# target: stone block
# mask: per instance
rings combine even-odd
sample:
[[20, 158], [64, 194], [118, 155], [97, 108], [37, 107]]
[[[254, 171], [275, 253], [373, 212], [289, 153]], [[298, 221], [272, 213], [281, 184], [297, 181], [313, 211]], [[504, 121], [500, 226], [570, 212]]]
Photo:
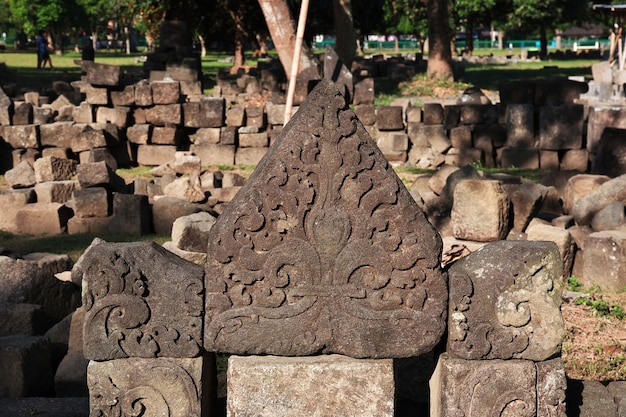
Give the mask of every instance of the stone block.
[[623, 291], [626, 287], [626, 232], [620, 231], [602, 231], [591, 234], [585, 239], [583, 257], [584, 258], [582, 283], [588, 287], [596, 285], [605, 290], [612, 291]]
[[227, 408], [230, 416], [317, 416], [328, 415], [343, 416], [354, 415], [356, 409], [359, 416], [394, 416], [394, 389], [393, 362], [389, 360], [360, 360], [334, 354], [299, 358], [263, 356], [254, 356], [248, 357], [230, 356], [228, 367], [228, 387]]
[[236, 145], [238, 142], [238, 128], [226, 126], [221, 128], [220, 129], [220, 135], [219, 144], [224, 145]]
[[113, 199], [113, 214], [110, 219], [110, 230], [111, 232], [136, 236], [146, 235], [152, 232], [152, 228], [148, 200], [147, 196], [143, 195], [138, 195], [115, 193]]
[[267, 123], [271, 126], [278, 125], [284, 125], [285, 104], [281, 104], [267, 103], [266, 106], [267, 119]]
[[443, 116], [443, 120], [444, 128], [447, 130], [453, 129], [459, 125], [461, 115], [461, 111], [460, 106], [456, 105], [445, 105], [443, 109], [444, 113]]
[[[202, 343], [202, 307], [203, 273], [202, 268], [179, 258], [153, 242], [113, 243], [103, 242], [91, 248], [85, 255], [82, 263], [83, 277], [83, 304], [85, 311], [84, 340], [83, 350], [85, 357], [91, 360], [107, 361], [131, 357], [148, 358], [166, 357], [173, 358], [192, 358], [200, 355]], [[124, 312], [124, 319], [120, 320], [112, 313], [120, 308]]]
[[184, 102], [182, 104], [183, 122], [185, 127], [192, 128], [197, 128], [201, 127], [201, 117], [200, 102]]
[[533, 362], [524, 360], [508, 360], [474, 361], [454, 358], [442, 353], [430, 384], [431, 394], [430, 417], [477, 416], [505, 416], [528, 417], [537, 416], [537, 393], [536, 384], [537, 372]]
[[12, 119], [14, 111], [15, 106], [13, 100], [5, 93], [3, 89], [0, 88], [0, 126], [8, 126], [12, 124]]
[[50, 342], [46, 337], [40, 336], [15, 335], [11, 336], [0, 337], [0, 367], [3, 371], [0, 380], [0, 397], [9, 397], [14, 398], [18, 397], [35, 396], [43, 397], [52, 395], [53, 387], [53, 376], [51, 366]]
[[571, 213], [574, 217], [576, 224], [581, 225], [589, 225], [593, 217], [599, 211], [610, 204], [619, 201], [626, 201], [626, 176], [621, 176], [602, 183], [601, 185], [574, 202]]
[[615, 177], [626, 174], [626, 129], [606, 128], [602, 133], [596, 148], [596, 154], [591, 167], [591, 173], [607, 175], [611, 177]]
[[162, 126], [155, 126], [152, 130], [150, 137], [150, 143], [154, 145], [170, 145], [177, 146], [182, 141], [183, 137], [183, 132], [176, 127]]
[[535, 145], [534, 122], [534, 109], [532, 105], [526, 104], [512, 104], [507, 106], [506, 111], [506, 146], [513, 148], [531, 148]]
[[15, 105], [13, 117], [13, 125], [28, 125], [33, 123], [33, 105], [29, 103], [25, 102], [20, 103]]
[[[210, 233], [208, 257], [205, 269], [206, 289], [205, 349], [240, 354], [298, 356], [325, 353], [336, 353], [358, 358], [385, 358], [414, 356], [431, 351], [443, 333], [447, 294], [444, 276], [440, 268], [441, 241], [436, 231], [421, 212], [415, 201], [345, 102], [330, 80], [321, 80], [310, 94], [258, 166], [256, 172], [225, 207]], [[246, 226], [252, 246], [231, 237], [244, 217], [254, 223]], [[370, 225], [385, 224], [385, 233], [373, 238]], [[343, 172], [326, 181], [313, 172]], [[267, 254], [257, 259], [250, 247], [263, 248]], [[230, 328], [235, 315], [239, 327], [229, 334], [223, 330]], [[262, 313], [253, 318], [242, 313], [251, 309]], [[405, 317], [398, 326], [397, 317]]]
[[451, 220], [454, 237], [461, 239], [486, 242], [504, 239], [509, 232], [509, 212], [510, 202], [508, 196], [498, 181], [486, 180], [462, 180], [454, 188]]
[[135, 124], [128, 127], [126, 133], [128, 141], [135, 144], [141, 145], [145, 145], [149, 143], [151, 135], [152, 130], [152, 126], [149, 124]]
[[491, 105], [470, 104], [460, 105], [460, 118], [459, 120], [462, 125], [470, 125], [488, 123], [497, 123], [497, 110], [495, 106]]
[[144, 166], [156, 166], [163, 165], [174, 159], [176, 151], [176, 146], [170, 145], [139, 145], [137, 151], [137, 164]]
[[14, 149], [36, 149], [40, 147], [39, 134], [39, 125], [15, 125], [13, 126], [8, 126], [3, 129], [2, 136], [5, 142], [9, 144]]
[[540, 149], [552, 150], [581, 149], [582, 145], [584, 114], [584, 106], [580, 104], [570, 104], [559, 106], [544, 106], [539, 108], [539, 145]]
[[190, 151], [194, 154], [200, 157], [203, 166], [220, 165], [220, 164], [231, 165], [235, 163], [235, 145], [211, 144], [195, 144], [190, 146]]
[[111, 221], [110, 217], [103, 218], [99, 217], [82, 218], [82, 217], [75, 216], [69, 219], [67, 227], [67, 233], [71, 235], [78, 234], [90, 234], [97, 235], [108, 234], [112, 232], [111, 225]]
[[589, 88], [587, 82], [583, 82], [575, 81], [562, 78], [564, 79], [541, 80], [535, 81], [535, 95], [534, 102], [536, 106], [558, 106], [562, 105], [573, 104], [575, 100], [579, 99], [581, 94], [587, 92]]
[[69, 256], [64, 254], [58, 254], [43, 252], [33, 252], [23, 256], [23, 259], [35, 265], [46, 274], [54, 275], [71, 270], [73, 264]]
[[190, 203], [176, 198], [166, 197], [155, 199], [152, 209], [153, 213], [153, 222], [155, 234], [171, 236], [173, 223], [178, 218], [202, 211], [200, 205], [194, 203]]
[[206, 200], [206, 196], [202, 188], [199, 177], [196, 175], [191, 176], [185, 176], [174, 179], [173, 181], [163, 187], [163, 192], [165, 196], [175, 198], [194, 203], [199, 203]]
[[109, 200], [109, 196], [107, 190], [102, 187], [92, 187], [89, 188], [77, 190], [72, 193], [72, 205], [76, 216], [82, 218], [87, 218], [96, 217], [101, 218], [108, 217], [110, 213]]
[[190, 141], [194, 144], [200, 145], [207, 144], [215, 144], [220, 143], [222, 129], [218, 128], [198, 128], [195, 133], [189, 135]]
[[375, 97], [375, 85], [374, 78], [369, 77], [355, 83], [354, 88], [354, 93], [353, 104], [358, 106], [359, 105], [373, 105]]
[[[23, 162], [27, 162], [32, 167], [34, 164], [35, 160], [41, 157], [41, 153], [39, 149], [35, 149], [31, 148], [32, 149], [16, 149], [11, 152], [11, 157], [12, 161], [10, 165], [16, 168]], [[34, 175], [34, 169], [33, 172]]]
[[111, 191], [127, 192], [127, 187], [123, 178], [118, 175], [108, 166], [104, 160], [99, 162], [87, 163], [79, 164], [77, 168], [77, 179], [80, 184], [80, 189], [85, 189], [91, 187], [105, 187]]
[[589, 160], [589, 155], [587, 149], [571, 149], [573, 150], [568, 150], [563, 153], [560, 164], [560, 169], [563, 171], [577, 171], [583, 173], [588, 172]]
[[539, 211], [544, 196], [541, 188], [532, 182], [528, 181], [520, 184], [502, 184], [502, 188], [505, 190], [511, 202], [513, 218], [513, 230], [520, 232], [524, 232], [530, 221]]
[[249, 106], [245, 108], [245, 126], [252, 126], [256, 127], [260, 129], [264, 129], [267, 124], [265, 111], [263, 106]]
[[596, 153], [598, 150], [599, 143], [606, 128], [626, 129], [626, 108], [619, 106], [591, 106], [589, 109], [587, 128], [587, 150], [592, 153]]
[[560, 352], [565, 332], [560, 311], [563, 273], [561, 259], [558, 249], [552, 242], [500, 241], [487, 244], [479, 250], [455, 262], [449, 269], [449, 284], [450, 292], [448, 322], [449, 330], [447, 352], [452, 356], [470, 360], [481, 359], [525, 359], [535, 361], [545, 360]]
[[199, 157], [188, 152], [176, 152], [175, 159], [168, 164], [168, 167], [172, 169], [176, 174], [181, 175], [196, 176], [200, 176], [202, 170], [201, 161]]
[[384, 153], [388, 151], [399, 151], [404, 152], [408, 151], [409, 145], [409, 140], [407, 134], [403, 132], [389, 131], [390, 132], [382, 131], [378, 133], [377, 144], [378, 146]]
[[257, 165], [265, 155], [268, 151], [268, 147], [250, 147], [246, 148], [238, 148], [235, 154], [235, 165]]
[[30, 163], [24, 160], [20, 162], [13, 168], [5, 172], [5, 180], [11, 187], [15, 189], [24, 188], [28, 188], [34, 186], [36, 182], [36, 178], [34, 169]]
[[457, 166], [461, 167], [478, 163], [481, 164], [483, 163], [483, 153], [481, 149], [475, 148], [463, 148], [459, 149], [455, 148], [450, 148], [447, 153], [445, 157], [445, 164]]
[[104, 416], [125, 415], [138, 409], [143, 410], [151, 415], [167, 415], [171, 417], [183, 417], [190, 416], [207, 417], [211, 415], [210, 408], [214, 406], [216, 387], [212, 382], [216, 377], [209, 363], [215, 356], [208, 354], [204, 357], [194, 358], [160, 358], [154, 359], [132, 358], [101, 362], [90, 361], [87, 371], [87, 378], [90, 394], [90, 406], [92, 414], [96, 412]]
[[403, 130], [404, 128], [403, 114], [402, 107], [398, 106], [380, 106], [376, 108], [376, 126], [379, 130], [383, 131], [390, 130]]
[[101, 148], [111, 146], [117, 142], [119, 138], [119, 132], [116, 126], [108, 123], [106, 124], [99, 124], [83, 125], [79, 134], [75, 134], [71, 139], [71, 148], [74, 153], [78, 153], [90, 150], [94, 148]]
[[591, 226], [594, 231], [615, 230], [619, 229], [621, 225], [625, 223], [624, 203], [620, 201], [617, 201], [606, 206], [595, 214], [591, 222]]
[[145, 109], [146, 122], [157, 126], [178, 125], [182, 123], [182, 108], [180, 104], [169, 104], [167, 105], [157, 105]]
[[526, 230], [527, 239], [530, 241], [546, 241], [555, 243], [559, 251], [563, 265], [563, 274], [564, 280], [568, 278], [572, 270], [575, 254], [575, 243], [568, 230], [550, 225], [542, 224], [540, 221], [532, 220]]
[[560, 167], [559, 156], [559, 152], [555, 151], [545, 150], [541, 149], [539, 153], [539, 167], [543, 170], [558, 171]]
[[438, 103], [425, 103], [423, 110], [423, 120], [424, 124], [429, 125], [442, 125], [444, 122], [444, 109], [442, 105]]
[[128, 85], [108, 90], [110, 91], [111, 103], [115, 106], [131, 106], [135, 105], [135, 85]]
[[574, 205], [581, 198], [595, 190], [610, 179], [608, 176], [604, 175], [577, 174], [569, 178], [563, 191], [563, 209], [565, 214], [571, 213]]
[[483, 140], [491, 142], [494, 148], [499, 148], [503, 146], [506, 142], [506, 129], [504, 125], [500, 124], [490, 124], [486, 125], [475, 125], [473, 128], [473, 132], [474, 144], [481, 140]]
[[17, 211], [16, 218], [16, 226], [19, 233], [34, 235], [40, 235], [44, 234], [55, 235], [61, 234], [65, 231], [69, 218], [72, 217], [72, 210], [60, 203], [32, 203], [21, 208]]
[[152, 91], [151, 84], [147, 80], [143, 80], [135, 84], [135, 104], [138, 106], [143, 106], [145, 107], [153, 105]]
[[473, 148], [472, 136], [472, 132], [470, 127], [466, 125], [462, 126], [454, 127], [449, 130], [449, 136], [452, 148], [462, 149], [463, 148]]
[[224, 125], [225, 111], [225, 102], [224, 98], [216, 97], [205, 97], [200, 101], [201, 109], [202, 127], [220, 127]]
[[154, 105], [167, 105], [179, 103], [181, 94], [180, 87], [180, 83], [177, 81], [151, 81], [152, 97]]
[[17, 304], [0, 301], [0, 337], [15, 335], [19, 334], [28, 335], [34, 335], [44, 333], [38, 322], [38, 317], [41, 313], [41, 305], [36, 304], [20, 303]]
[[539, 150], [535, 148], [511, 148], [507, 147], [500, 150], [499, 165], [503, 168], [510, 168], [539, 169]]
[[116, 126], [120, 129], [125, 129], [128, 124], [128, 120], [130, 112], [130, 108], [122, 106], [109, 107], [99, 106], [96, 111], [96, 123], [110, 123]]
[[72, 122], [55, 122], [53, 123], [39, 125], [40, 133], [41, 146], [46, 147], [54, 147], [66, 149], [71, 149], [72, 139], [75, 135], [80, 134], [81, 128]]
[[376, 107], [372, 104], [360, 104], [355, 106], [355, 113], [359, 120], [366, 126], [373, 126], [376, 122]]
[[85, 93], [86, 97], [85, 99], [88, 104], [95, 105], [109, 105], [109, 89], [101, 87], [97, 87], [90, 85], [86, 85], [83, 89], [84, 94]]
[[6, 231], [12, 233], [18, 233], [17, 222], [17, 214], [20, 209], [28, 204], [36, 201], [37, 197], [32, 187], [27, 189], [19, 190], [4, 190], [0, 191], [0, 207], [3, 207], [0, 211], [0, 230]]
[[33, 123], [41, 125], [52, 122], [53, 120], [53, 113], [51, 108], [45, 108], [35, 107], [33, 110]]
[[86, 73], [84, 80], [87, 84], [102, 86], [115, 86], [119, 85], [121, 74], [121, 69], [119, 66], [115, 65], [96, 63], [92, 61], [82, 61], [81, 67], [83, 72]]
[[95, 122], [94, 111], [93, 105], [86, 101], [84, 101], [74, 108], [74, 110], [72, 113], [72, 117], [75, 123], [91, 123]]
[[433, 148], [434, 152], [442, 154], [445, 153], [451, 146], [450, 141], [443, 128], [443, 125], [419, 125], [421, 126], [415, 134], [411, 141], [415, 144], [416, 142], [421, 145], [423, 141], [422, 135], [426, 135], [426, 143]]
[[259, 148], [267, 148], [269, 144], [269, 140], [267, 132], [249, 133], [244, 133], [240, 132], [238, 136], [239, 138], [239, 147], [242, 148], [258, 147]]
[[406, 120], [407, 124], [414, 123], [421, 123], [422, 121], [422, 108], [411, 105], [409, 105], [406, 109], [405, 114], [406, 112]]
[[[411, 148], [416, 147], [430, 147], [428, 140], [429, 133], [432, 128], [428, 125], [425, 125], [421, 123], [407, 123], [407, 134], [411, 142]], [[440, 133], [439, 129], [435, 127], [434, 130], [441, 134], [445, 136], [445, 132], [442, 128]]]
[[173, 224], [172, 231], [172, 241], [177, 248], [187, 251], [206, 253], [209, 240], [209, 233], [217, 218], [206, 212], [199, 212], [176, 219]]
[[39, 183], [51, 181], [67, 181], [72, 179], [76, 173], [77, 162], [74, 160], [52, 157], [42, 157], [35, 161], [34, 166], [36, 182]]
[[65, 181], [54, 181], [35, 184], [35, 192], [37, 196], [37, 202], [44, 203], [65, 203], [70, 200], [73, 191], [79, 188], [79, 183], [74, 180], [69, 180]]

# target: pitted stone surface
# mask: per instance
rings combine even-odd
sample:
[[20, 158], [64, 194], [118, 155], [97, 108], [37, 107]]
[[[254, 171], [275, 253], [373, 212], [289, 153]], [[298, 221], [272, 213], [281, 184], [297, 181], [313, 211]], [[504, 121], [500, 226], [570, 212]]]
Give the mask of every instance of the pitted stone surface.
[[142, 415], [180, 417], [208, 416], [207, 402], [210, 392], [207, 385], [211, 378], [207, 370], [206, 362], [209, 358], [199, 357], [197, 358], [131, 358], [100, 362], [90, 362], [87, 371], [87, 381], [90, 393], [90, 415], [108, 417], [119, 416]]
[[206, 270], [205, 349], [240, 354], [265, 354], [296, 356], [320, 353], [338, 353], [358, 358], [408, 357], [428, 352], [436, 345], [445, 327], [447, 293], [445, 277], [440, 268], [442, 242], [439, 236], [396, 175], [332, 82], [324, 79], [313, 91], [260, 163], [255, 171], [212, 228]]
[[550, 242], [499, 241], [487, 245], [455, 263], [449, 270], [449, 280], [450, 290], [448, 352], [452, 355], [466, 359], [525, 359], [537, 361], [545, 360], [560, 352], [564, 333], [564, 326], [560, 310], [562, 286], [562, 262], [557, 246]]
[[83, 281], [83, 305], [86, 311], [84, 330], [84, 353], [86, 358], [92, 360], [109, 360], [130, 357], [193, 357], [199, 355], [202, 344], [201, 336], [202, 326], [202, 268], [178, 257], [152, 242], [120, 243], [110, 243], [102, 242], [86, 253], [82, 261]]

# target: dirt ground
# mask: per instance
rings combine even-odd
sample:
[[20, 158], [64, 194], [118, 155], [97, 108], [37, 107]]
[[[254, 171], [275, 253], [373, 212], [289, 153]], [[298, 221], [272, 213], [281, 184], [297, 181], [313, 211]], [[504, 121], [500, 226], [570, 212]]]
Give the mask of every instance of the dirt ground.
[[[573, 302], [563, 303], [562, 310], [566, 333], [562, 354], [568, 378], [573, 379], [606, 381], [621, 380], [626, 380], [626, 319], [619, 319], [609, 315], [601, 316], [596, 309], [581, 304], [577, 305]], [[601, 293], [602, 298], [612, 305], [620, 306], [626, 311], [626, 292], [617, 294]]]

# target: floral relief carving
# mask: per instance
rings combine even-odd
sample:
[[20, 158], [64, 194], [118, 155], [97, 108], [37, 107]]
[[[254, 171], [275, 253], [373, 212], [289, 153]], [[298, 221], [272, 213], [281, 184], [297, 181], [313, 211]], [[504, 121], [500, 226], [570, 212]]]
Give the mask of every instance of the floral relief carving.
[[206, 303], [205, 344], [207, 348], [238, 353], [305, 355], [316, 353], [340, 353], [360, 357], [410, 356], [431, 349], [442, 335], [447, 293], [445, 276], [440, 269], [441, 240], [342, 97], [330, 82], [322, 81], [303, 105], [243, 188], [212, 228], [206, 271]]

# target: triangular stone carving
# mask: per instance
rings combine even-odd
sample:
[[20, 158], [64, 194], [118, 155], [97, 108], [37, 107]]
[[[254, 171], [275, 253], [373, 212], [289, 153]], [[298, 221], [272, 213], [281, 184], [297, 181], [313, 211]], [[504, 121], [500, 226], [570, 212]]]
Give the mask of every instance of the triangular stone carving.
[[205, 350], [242, 354], [266, 354], [290, 356], [336, 353], [358, 358], [381, 358], [414, 356], [430, 351], [439, 341], [445, 329], [447, 301], [446, 277], [440, 268], [441, 239], [331, 81], [323, 79], [305, 101], [239, 193], [235, 197], [212, 228], [206, 270]]

